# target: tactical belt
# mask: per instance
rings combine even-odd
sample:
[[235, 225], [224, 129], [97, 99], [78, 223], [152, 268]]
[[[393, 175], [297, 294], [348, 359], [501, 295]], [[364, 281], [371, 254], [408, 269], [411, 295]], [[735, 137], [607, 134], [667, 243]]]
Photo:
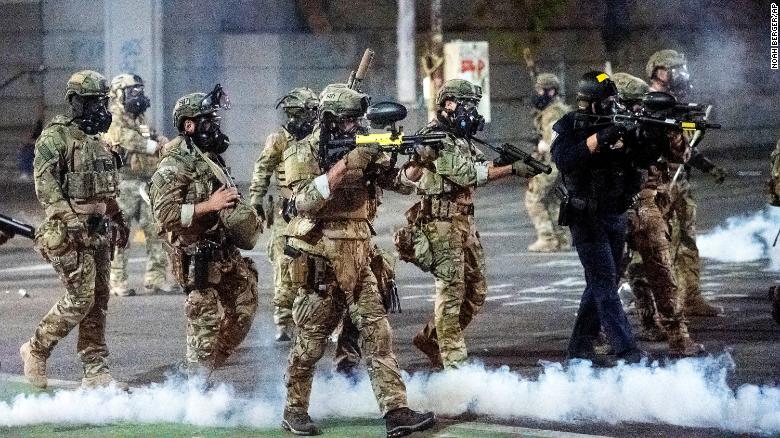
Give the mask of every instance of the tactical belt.
[[470, 216], [474, 215], [474, 204], [461, 204], [443, 199], [430, 197], [426, 197], [421, 200], [421, 215], [424, 217], [429, 217], [435, 219], [446, 220], [450, 220], [454, 217], [459, 215]]

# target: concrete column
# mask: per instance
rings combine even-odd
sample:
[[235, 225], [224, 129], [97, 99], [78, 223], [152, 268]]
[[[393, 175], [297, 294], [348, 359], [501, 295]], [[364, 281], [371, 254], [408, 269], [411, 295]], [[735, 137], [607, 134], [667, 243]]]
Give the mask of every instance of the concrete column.
[[147, 112], [147, 120], [152, 128], [161, 129], [163, 117], [162, 36], [162, 0], [112, 0], [104, 2], [105, 75], [109, 79], [121, 73], [137, 74], [143, 78], [145, 85], [145, 93], [151, 101], [151, 106]]
[[412, 104], [416, 102], [416, 70], [415, 47], [415, 0], [398, 0], [397, 40], [398, 54], [396, 70], [397, 96], [399, 102], [406, 104]]

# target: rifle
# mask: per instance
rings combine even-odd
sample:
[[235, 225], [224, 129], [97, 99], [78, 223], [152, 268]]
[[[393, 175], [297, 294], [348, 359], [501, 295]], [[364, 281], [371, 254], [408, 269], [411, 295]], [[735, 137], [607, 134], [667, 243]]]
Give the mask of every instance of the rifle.
[[552, 167], [534, 158], [529, 154], [513, 144], [505, 143], [500, 146], [493, 145], [485, 141], [475, 137], [471, 137], [471, 139], [491, 149], [499, 154], [499, 158], [494, 160], [494, 164], [501, 166], [508, 165], [517, 161], [521, 161], [528, 165], [540, 173], [550, 174], [552, 171]]
[[416, 148], [421, 145], [428, 146], [438, 149], [441, 142], [446, 137], [446, 133], [438, 133], [415, 135], [403, 135], [403, 127], [396, 126], [398, 122], [406, 118], [407, 112], [405, 106], [394, 102], [380, 102], [368, 108], [366, 116], [373, 129], [387, 129], [388, 132], [372, 134], [359, 134], [343, 138], [328, 139], [325, 144], [328, 156], [320, 157], [323, 167], [327, 169], [357, 146], [368, 144], [379, 144], [382, 151], [393, 154], [392, 162], [399, 155], [412, 155], [416, 152]]
[[[643, 100], [643, 109], [636, 113], [627, 111], [609, 116], [592, 114], [578, 113], [575, 116], [576, 129], [595, 128], [601, 128], [613, 125], [621, 127], [626, 131], [631, 131], [647, 127], [680, 129], [685, 132], [694, 133], [694, 137], [697, 142], [707, 129], [720, 129], [722, 125], [707, 122], [707, 117], [709, 113], [709, 107], [693, 103], [678, 103], [674, 96], [661, 92], [652, 92], [647, 94]], [[697, 136], [696, 132], [700, 132]]]
[[17, 235], [31, 239], [35, 239], [35, 228], [30, 225], [17, 221], [0, 213], [0, 228], [3, 232], [12, 236]]
[[368, 47], [364, 52], [360, 63], [357, 70], [353, 70], [347, 82], [347, 87], [353, 90], [360, 91], [359, 87], [365, 77], [373, 59], [374, 55], [374, 51]]

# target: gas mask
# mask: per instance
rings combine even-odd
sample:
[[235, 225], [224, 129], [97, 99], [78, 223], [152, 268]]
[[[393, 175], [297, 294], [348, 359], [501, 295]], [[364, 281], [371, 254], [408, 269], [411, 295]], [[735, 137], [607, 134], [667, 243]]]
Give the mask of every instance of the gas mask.
[[458, 101], [455, 110], [451, 112], [447, 112], [448, 121], [456, 135], [464, 137], [470, 137], [474, 135], [479, 131], [484, 130], [484, 117], [478, 113], [476, 101], [466, 100], [464, 101]]
[[108, 109], [108, 98], [105, 96], [87, 96], [73, 95], [70, 102], [72, 110], [73, 118], [83, 132], [89, 135], [93, 135], [108, 131], [112, 121], [112, 116]]
[[143, 85], [137, 85], [125, 88], [123, 92], [124, 107], [125, 111], [135, 116], [138, 116], [144, 113], [150, 106], [150, 100], [145, 96]]
[[294, 136], [298, 140], [302, 139], [312, 132], [317, 118], [316, 110], [312, 109], [296, 108], [290, 108], [285, 110], [288, 120], [285, 126], [286, 130]]
[[227, 149], [229, 145], [229, 137], [220, 131], [219, 117], [213, 115], [211, 116], [204, 116], [198, 117], [196, 121], [197, 125], [195, 131], [192, 135], [193, 142], [203, 151], [212, 152], [218, 154], [224, 153]]
[[609, 96], [595, 103], [595, 114], [600, 115], [608, 116], [616, 114], [625, 109], [619, 104], [617, 95], [612, 95], [614, 96]]
[[352, 138], [356, 135], [368, 133], [368, 128], [362, 124], [363, 117], [337, 117], [330, 113], [325, 113], [320, 123], [320, 148], [318, 152], [318, 160], [321, 168], [325, 170], [329, 168], [353, 149], [355, 145], [342, 145], [336, 146], [327, 144], [333, 140]]
[[682, 66], [675, 67], [669, 70], [669, 89], [672, 94], [679, 98], [684, 98], [689, 93], [692, 88], [690, 81], [690, 75], [686, 65], [680, 65]]
[[551, 95], [550, 90], [556, 90], [553, 88], [544, 88], [542, 94], [537, 94], [533, 99], [533, 104], [536, 109], [541, 111], [547, 107], [554, 99], [557, 94], [557, 91]]

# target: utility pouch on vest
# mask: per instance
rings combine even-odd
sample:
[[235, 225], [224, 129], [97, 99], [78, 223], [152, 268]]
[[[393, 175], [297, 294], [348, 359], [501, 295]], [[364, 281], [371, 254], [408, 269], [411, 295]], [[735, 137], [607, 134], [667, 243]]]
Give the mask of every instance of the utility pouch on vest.
[[201, 240], [185, 248], [184, 253], [189, 256], [190, 261], [189, 266], [190, 277], [192, 278], [194, 289], [202, 289], [208, 287], [209, 283], [209, 263], [215, 259], [215, 253], [219, 247], [216, 243], [206, 240]]

